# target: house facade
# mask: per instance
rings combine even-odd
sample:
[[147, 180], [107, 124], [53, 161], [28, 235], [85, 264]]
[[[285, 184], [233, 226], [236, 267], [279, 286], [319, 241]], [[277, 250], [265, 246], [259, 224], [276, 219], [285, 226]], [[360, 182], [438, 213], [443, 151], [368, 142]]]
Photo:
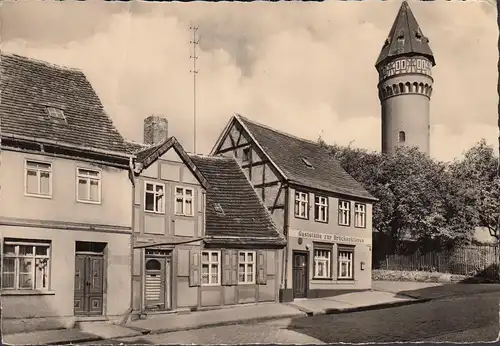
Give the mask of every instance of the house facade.
[[286, 134], [236, 115], [231, 119], [214, 146], [211, 154], [234, 158], [238, 162], [245, 174], [271, 214], [282, 235], [287, 239], [287, 246], [281, 253], [280, 301], [290, 301], [296, 298], [310, 298], [334, 295], [347, 291], [369, 289], [371, 285], [372, 205], [375, 199], [334, 161], [326, 150], [316, 143]]
[[132, 198], [129, 168], [132, 156], [127, 152], [124, 141], [109, 119], [92, 87], [82, 72], [14, 55], [2, 54], [0, 65], [2, 80], [2, 101], [0, 105], [1, 133], [0, 202], [1, 268], [1, 291], [3, 315], [3, 332], [8, 333], [31, 330], [70, 327], [79, 321], [102, 320], [117, 320], [129, 310], [131, 297], [131, 242]]
[[[279, 269], [276, 265], [277, 251], [285, 245], [269, 215], [236, 162], [188, 155], [174, 137], [168, 137], [168, 124], [166, 119], [153, 116], [145, 119], [144, 132], [144, 144], [130, 144], [132, 151], [137, 155], [134, 190], [134, 271], [133, 275], [134, 309], [139, 315], [168, 310], [192, 310], [250, 302], [276, 301], [278, 297], [277, 275]], [[241, 204], [250, 201], [253, 209], [241, 210]]]

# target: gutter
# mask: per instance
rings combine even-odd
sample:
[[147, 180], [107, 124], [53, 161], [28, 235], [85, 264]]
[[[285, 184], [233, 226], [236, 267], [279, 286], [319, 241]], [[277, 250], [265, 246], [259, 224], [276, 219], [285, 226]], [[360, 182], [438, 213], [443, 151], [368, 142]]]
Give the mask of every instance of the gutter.
[[85, 152], [89, 152], [98, 153], [125, 159], [129, 159], [135, 157], [134, 155], [128, 154], [121, 152], [92, 148], [84, 146], [71, 144], [47, 139], [25, 136], [6, 133], [1, 134], [2, 137], [14, 139], [43, 144], [48, 144], [56, 146], [67, 149], [80, 150]]

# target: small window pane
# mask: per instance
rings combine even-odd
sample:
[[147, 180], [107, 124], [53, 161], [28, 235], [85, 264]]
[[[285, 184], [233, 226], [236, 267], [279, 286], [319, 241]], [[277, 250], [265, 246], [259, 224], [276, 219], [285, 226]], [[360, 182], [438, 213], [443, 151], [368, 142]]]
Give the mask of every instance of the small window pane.
[[27, 256], [32, 256], [33, 254], [33, 246], [21, 245], [19, 247], [19, 255], [24, 256], [29, 255]]
[[213, 252], [211, 256], [211, 261], [214, 262], [218, 262], [218, 254], [217, 252]]
[[48, 172], [42, 172], [44, 171], [40, 172], [40, 193], [44, 195], [49, 195], [50, 193], [50, 173]]
[[154, 195], [151, 193], [146, 193], [146, 199], [145, 204], [146, 202], [145, 209], [149, 211], [154, 211]]
[[191, 215], [193, 214], [192, 201], [193, 200], [186, 200], [186, 205], [185, 203], [186, 208], [185, 213], [187, 215]]
[[86, 200], [88, 199], [88, 187], [87, 189], [88, 184], [88, 180], [84, 179], [79, 179], [78, 182], [78, 195], [79, 199]]
[[15, 272], [9, 273], [4, 272], [2, 276], [2, 287], [5, 288], [15, 288]]
[[249, 252], [248, 255], [248, 260], [249, 262], [253, 262], [254, 260], [254, 254], [251, 252]]
[[[209, 260], [209, 253], [207, 252], [203, 252], [202, 255], [202, 261], [204, 262], [208, 262]], [[207, 267], [208, 269], [208, 266]]]
[[154, 191], [153, 184], [146, 183], [146, 190], [149, 191]]
[[186, 189], [186, 196], [188, 197], [192, 197], [193, 193], [193, 191], [188, 189]]
[[3, 250], [5, 255], [14, 255], [15, 253], [15, 246], [13, 245], [4, 245], [4, 249]]
[[33, 194], [37, 194], [38, 192], [38, 182], [37, 175], [36, 171], [27, 170], [27, 178], [26, 185], [27, 193]]
[[39, 246], [35, 247], [36, 255], [41, 256], [48, 256], [49, 254], [49, 247]]
[[94, 180], [91, 180], [90, 183], [90, 200], [94, 201], [98, 201], [99, 199], [99, 185], [98, 181]]
[[160, 185], [156, 185], [156, 192], [158, 192], [162, 193], [163, 191], [163, 187]]
[[183, 198], [176, 198], [176, 210], [178, 213], [182, 213], [183, 211]]

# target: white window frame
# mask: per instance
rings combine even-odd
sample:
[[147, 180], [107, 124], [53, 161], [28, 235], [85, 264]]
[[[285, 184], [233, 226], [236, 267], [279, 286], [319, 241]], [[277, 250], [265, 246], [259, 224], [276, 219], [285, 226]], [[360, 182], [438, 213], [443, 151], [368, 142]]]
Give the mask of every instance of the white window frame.
[[[102, 192], [102, 174], [101, 170], [96, 169], [92, 169], [84, 167], [76, 167], [76, 198], [77, 202], [81, 203], [94, 204], [101, 204]], [[96, 201], [88, 199], [82, 199], [79, 195], [79, 180], [84, 179], [87, 181], [87, 192], [89, 199], [90, 197], [91, 185], [91, 181], [97, 181], [98, 185], [98, 200]], [[81, 171], [87, 171], [97, 173], [97, 176], [88, 175], [80, 172]]]
[[[221, 251], [206, 250], [208, 251], [202, 251], [201, 256], [200, 276], [201, 286], [219, 286], [221, 283]], [[203, 283], [203, 265], [208, 266], [208, 283]], [[217, 282], [212, 282], [212, 271], [213, 265], [217, 265]], [[217, 261], [212, 261], [212, 255], [217, 253]], [[203, 261], [204, 254], [208, 254], [208, 261]]]
[[[296, 218], [304, 219], [308, 219], [309, 217], [309, 194], [304, 192], [296, 191], [295, 192], [295, 196], [294, 213]], [[301, 216], [301, 215], [302, 210], [303, 212], [304, 210], [305, 216]], [[297, 203], [298, 205], [298, 213], [297, 210]]]
[[[338, 279], [352, 279], [354, 278], [353, 267], [353, 263], [354, 251], [340, 250], [338, 252], [338, 264], [339, 262], [338, 271]], [[343, 276], [341, 268], [343, 263], [347, 263], [348, 267], [347, 275]]]
[[[255, 284], [256, 280], [256, 252], [254, 251], [239, 251], [238, 254], [238, 284]], [[244, 280], [240, 282], [240, 265], [244, 265]], [[240, 255], [243, 254], [244, 256], [244, 262], [240, 261]], [[251, 274], [252, 280], [248, 281], [247, 277], [248, 274]], [[249, 259], [251, 253], [253, 259], [251, 262]], [[254, 269], [249, 269], [250, 267]]]
[[[165, 198], [166, 194], [165, 189], [165, 184], [163, 183], [154, 182], [150, 181], [144, 181], [144, 194], [143, 198], [144, 204], [143, 210], [148, 213], [164, 214], [165, 212]], [[162, 194], [163, 198], [162, 200], [161, 209], [157, 210], [158, 209], [157, 200], [157, 195], [159, 195], [156, 189], [157, 185], [162, 187]], [[153, 199], [154, 203], [153, 206], [153, 210], [147, 210], [146, 207], [147, 206], [146, 199], [148, 193], [154, 194], [153, 195]], [[151, 191], [147, 190], [147, 186], [148, 184], [153, 185], [153, 190]]]
[[[14, 271], [14, 287], [4, 287], [5, 282], [2, 278], [2, 285], [1, 289], [5, 291], [49, 291], [50, 287], [51, 270], [51, 242], [49, 241], [36, 242], [24, 241], [21, 239], [14, 240], [5, 240], [2, 249], [2, 262], [7, 258], [12, 258], [15, 260]], [[30, 258], [33, 260], [31, 274], [31, 288], [20, 287], [20, 258]], [[36, 288], [36, 279], [37, 259], [45, 259], [45, 264], [47, 280], [46, 287], [42, 288]], [[19, 246], [32, 246], [33, 255], [19, 255]], [[15, 255], [5, 254], [5, 246], [8, 245], [14, 246], [15, 251]], [[47, 249], [47, 255], [36, 255], [36, 247], [42, 247]], [[1, 266], [2, 270], [1, 276], [5, 273], [5, 266], [3, 262]]]
[[351, 220], [351, 202], [346, 200], [339, 200], [338, 209], [338, 224], [342, 226], [350, 226]]
[[360, 228], [366, 228], [366, 204], [360, 203], [355, 203], [354, 207], [355, 211], [355, 215], [354, 219], [355, 227]]
[[[332, 260], [331, 262], [332, 254], [332, 250], [320, 248], [315, 248], [314, 251], [314, 274], [313, 278], [316, 279], [330, 279], [331, 277], [332, 269], [331, 271]], [[323, 275], [319, 275], [319, 268], [318, 264], [320, 263], [325, 263], [326, 265], [326, 273]]]
[[[194, 189], [192, 188], [180, 186], [176, 186], [175, 189], [175, 201], [174, 199], [175, 204], [174, 209], [175, 209], [175, 213], [176, 215], [187, 216], [194, 216], [194, 208], [195, 210], [194, 201]], [[177, 199], [178, 197], [182, 197], [182, 211], [178, 211], [177, 208]], [[189, 199], [191, 202], [191, 214], [186, 214], [186, 203]], [[178, 194], [177, 190], [182, 188], [182, 195]], [[191, 191], [191, 196], [189, 197], [186, 192], [187, 190]]]
[[[314, 211], [315, 215], [315, 221], [327, 223], [328, 221], [328, 197], [320, 196], [315, 196], [315, 207]], [[321, 215], [321, 211], [323, 211], [323, 214], [324, 218], [320, 218], [319, 216]], [[320, 215], [316, 215], [316, 207], [318, 207], [318, 214]]]
[[[25, 159], [24, 180], [24, 195], [32, 197], [45, 198], [49, 199], [52, 198], [52, 186], [53, 174], [52, 163], [40, 160], [32, 159]], [[37, 175], [38, 189], [38, 193], [32, 193], [28, 192], [28, 186], [27, 182], [28, 176], [28, 170], [35, 171]], [[41, 194], [41, 172], [49, 173], [49, 194]], [[45, 169], [46, 168], [41, 168], [29, 167], [29, 163], [40, 164], [45, 165], [49, 165], [49, 168]]]

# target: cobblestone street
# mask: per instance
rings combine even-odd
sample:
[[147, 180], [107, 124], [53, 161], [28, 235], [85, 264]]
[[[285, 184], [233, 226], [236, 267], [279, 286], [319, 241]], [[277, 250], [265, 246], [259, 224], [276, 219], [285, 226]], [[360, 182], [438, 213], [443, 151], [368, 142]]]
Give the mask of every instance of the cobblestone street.
[[[441, 341], [461, 342], [492, 341], [497, 338], [499, 331], [499, 321], [498, 314], [500, 293], [486, 293], [472, 296], [450, 298], [426, 303], [380, 310], [336, 315], [328, 315], [291, 319], [284, 319], [247, 325], [227, 326], [122, 339], [112, 343], [185, 344], [238, 344], [261, 343], [314, 344], [345, 342]], [[109, 340], [100, 342], [109, 344]]]

